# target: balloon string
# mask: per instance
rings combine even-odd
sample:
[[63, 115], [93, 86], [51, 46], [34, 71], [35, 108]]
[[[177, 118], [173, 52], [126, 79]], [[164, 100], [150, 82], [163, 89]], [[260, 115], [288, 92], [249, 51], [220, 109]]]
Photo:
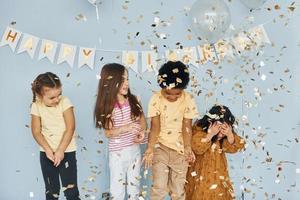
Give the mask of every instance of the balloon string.
[[96, 16], [98, 23], [99, 21], [99, 14], [98, 5], [95, 5], [96, 12]]

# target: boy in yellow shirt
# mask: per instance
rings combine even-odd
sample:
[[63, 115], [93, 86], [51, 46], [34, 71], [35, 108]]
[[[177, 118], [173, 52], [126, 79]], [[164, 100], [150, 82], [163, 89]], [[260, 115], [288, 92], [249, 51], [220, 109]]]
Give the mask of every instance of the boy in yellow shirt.
[[146, 169], [152, 165], [153, 183], [150, 198], [152, 200], [163, 200], [167, 194], [170, 194], [172, 200], [185, 200], [184, 186], [186, 178], [186, 174], [188, 167], [188, 162], [192, 162], [196, 159], [191, 149], [192, 123], [192, 119], [197, 118], [198, 114], [196, 103], [192, 95], [184, 91], [189, 83], [189, 72], [187, 66], [179, 61], [175, 62], [169, 61], [162, 66], [159, 70], [158, 79], [158, 84], [162, 89], [159, 91], [154, 93], [149, 103], [148, 110], [148, 117], [151, 118], [151, 126], [148, 146], [143, 159]]

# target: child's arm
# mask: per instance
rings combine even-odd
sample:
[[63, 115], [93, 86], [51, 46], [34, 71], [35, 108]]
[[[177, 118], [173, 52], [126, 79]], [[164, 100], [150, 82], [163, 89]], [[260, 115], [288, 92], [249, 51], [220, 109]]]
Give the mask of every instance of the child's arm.
[[223, 140], [223, 144], [222, 144], [223, 146], [222, 147], [224, 152], [229, 153], [235, 153], [243, 149], [245, 145], [245, 143], [244, 139], [243, 139], [235, 133], [232, 133], [233, 141], [231, 144], [228, 140], [228, 139]]
[[111, 123], [109, 125], [109, 129], [104, 129], [105, 134], [107, 138], [116, 137], [123, 133], [132, 129], [135, 125], [132, 124], [132, 123], [118, 127], [117, 128], [113, 127]]
[[141, 113], [141, 115], [138, 120], [141, 127], [141, 129], [137, 134], [134, 141], [136, 143], [140, 143], [144, 142], [145, 138], [145, 132], [147, 128], [147, 125], [146, 120], [144, 114], [145, 113]]
[[31, 128], [32, 134], [37, 143], [43, 148], [45, 152], [48, 159], [54, 162], [54, 156], [53, 151], [48, 143], [44, 137], [41, 133], [41, 118], [37, 116], [32, 114], [31, 117]]
[[212, 144], [211, 140], [213, 136], [213, 134], [204, 132], [203, 130], [197, 127], [194, 127], [193, 131], [194, 133], [192, 137], [192, 149], [196, 155], [201, 155], [205, 153], [211, 146]]
[[142, 113], [140, 118], [140, 122], [142, 130], [145, 131], [147, 130], [147, 124], [144, 113]]
[[151, 166], [152, 164], [153, 154], [155, 146], [160, 130], [160, 116], [156, 116], [151, 118], [151, 126], [149, 136], [148, 146], [147, 149], [144, 154], [143, 161], [141, 162], [145, 162], [145, 167], [147, 168]]
[[56, 166], [58, 166], [63, 159], [64, 157], [64, 153], [71, 141], [72, 140], [75, 129], [75, 119], [74, 114], [73, 107], [71, 107], [69, 108], [63, 112], [63, 115], [65, 123], [66, 128], [64, 132], [63, 136], [57, 149], [55, 153], [55, 157], [54, 164]]
[[188, 119], [184, 118], [183, 121], [182, 130], [183, 138], [184, 148], [184, 152], [187, 158], [187, 161], [190, 162], [194, 162], [195, 160], [195, 156], [193, 152], [192, 151], [191, 147], [192, 129], [192, 119]]

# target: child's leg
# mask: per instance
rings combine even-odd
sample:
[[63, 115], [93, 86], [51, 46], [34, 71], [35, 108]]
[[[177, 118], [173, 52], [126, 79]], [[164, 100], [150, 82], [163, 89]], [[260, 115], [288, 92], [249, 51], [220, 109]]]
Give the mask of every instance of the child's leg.
[[69, 152], [64, 154], [64, 158], [61, 162], [58, 168], [59, 168], [60, 175], [63, 189], [65, 196], [67, 200], [80, 200], [79, 195], [77, 180], [77, 166], [76, 161], [77, 163], [76, 157], [76, 153], [75, 151], [73, 152]]
[[169, 183], [168, 183], [172, 200], [185, 200], [185, 192], [184, 187], [186, 180], [186, 175], [188, 168], [188, 164], [186, 160], [185, 156], [180, 154], [175, 151], [172, 151], [170, 155], [170, 172]]
[[126, 173], [126, 169], [124, 167], [124, 160], [125, 162], [127, 158], [125, 158], [123, 151], [122, 149], [121, 151], [117, 151], [109, 152], [109, 158], [110, 178], [110, 191], [112, 196], [114, 200], [124, 200], [125, 196]]
[[58, 200], [60, 188], [59, 176], [59, 172], [58, 168], [54, 166], [54, 163], [47, 158], [45, 152], [40, 152], [40, 161], [43, 177], [45, 183], [46, 195], [46, 200]]
[[169, 167], [168, 168], [169, 155], [168, 148], [157, 147], [154, 151], [153, 163], [152, 170], [153, 182], [151, 190], [151, 200], [164, 200], [168, 192], [168, 187]]
[[139, 194], [140, 190], [140, 180], [139, 175], [140, 177], [141, 159], [141, 154], [139, 145], [134, 145], [127, 150], [129, 150], [128, 153], [130, 157], [131, 155], [131, 161], [128, 166], [127, 175], [127, 187], [128, 199], [132, 199], [134, 200], [138, 199]]

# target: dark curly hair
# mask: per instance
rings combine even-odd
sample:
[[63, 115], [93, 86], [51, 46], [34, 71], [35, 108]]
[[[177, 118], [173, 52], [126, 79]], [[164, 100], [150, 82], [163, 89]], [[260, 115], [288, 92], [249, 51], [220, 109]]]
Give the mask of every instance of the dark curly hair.
[[160, 87], [162, 88], [166, 88], [173, 89], [171, 88], [180, 89], [184, 89], [186, 88], [188, 84], [190, 79], [189, 76], [189, 72], [188, 67], [184, 64], [182, 62], [178, 61], [172, 62], [174, 61], [168, 61], [167, 63], [163, 64], [159, 70], [159, 73], [157, 77], [157, 81]]
[[[228, 125], [233, 126], [233, 125], [235, 122], [235, 118], [233, 114], [231, 112], [228, 107], [221, 105], [215, 105], [209, 110], [210, 111], [206, 114], [200, 119], [195, 122], [195, 125], [202, 128], [203, 131], [207, 132], [210, 125], [211, 124], [217, 121], [221, 122], [222, 123], [226, 122]], [[217, 140], [217, 136], [214, 136], [212, 139], [213, 143], [214, 142]]]

